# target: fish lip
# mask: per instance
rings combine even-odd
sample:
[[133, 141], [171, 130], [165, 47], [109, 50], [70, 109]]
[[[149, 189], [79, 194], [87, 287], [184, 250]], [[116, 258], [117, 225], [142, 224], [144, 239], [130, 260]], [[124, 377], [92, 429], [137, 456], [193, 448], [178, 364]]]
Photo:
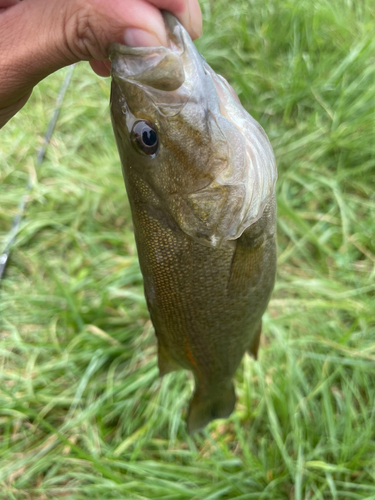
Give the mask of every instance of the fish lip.
[[[186, 73], [185, 56], [190, 39], [188, 33], [173, 15], [164, 11], [163, 16], [168, 38], [168, 46], [132, 47], [116, 42], [109, 44], [109, 58], [112, 64], [111, 74], [113, 79], [121, 86], [123, 82], [139, 87], [149, 98], [161, 114], [165, 116], [174, 116], [179, 113], [189, 99], [193, 89], [184, 86], [189, 73]], [[174, 91], [180, 92], [173, 95]]]
[[179, 89], [185, 81], [186, 76], [182, 59], [174, 47], [129, 47], [117, 43], [110, 46], [110, 59], [112, 63], [112, 68], [111, 72], [113, 78], [126, 81], [142, 87], [144, 86], [154, 90], [171, 91]]
[[141, 86], [145, 86], [155, 90], [172, 91], [179, 89], [184, 83], [186, 78], [184, 61], [183, 56], [186, 51], [186, 42], [185, 38], [189, 36], [186, 31], [176, 18], [171, 14], [164, 10], [163, 17], [167, 34], [168, 46], [161, 46], [133, 47], [116, 42], [109, 44], [109, 58], [112, 64], [112, 68], [111, 73], [113, 78], [123, 80]]

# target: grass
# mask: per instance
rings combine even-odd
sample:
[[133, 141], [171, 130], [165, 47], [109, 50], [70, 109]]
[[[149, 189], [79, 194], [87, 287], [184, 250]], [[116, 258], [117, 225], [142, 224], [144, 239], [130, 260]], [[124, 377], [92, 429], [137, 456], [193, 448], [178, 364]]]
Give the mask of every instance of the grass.
[[371, 0], [268, 0], [207, 1], [202, 2], [205, 35], [197, 44], [210, 64], [229, 79], [246, 107], [265, 128], [274, 147], [279, 170], [278, 193], [279, 270], [277, 284], [265, 319], [260, 361], [245, 358], [237, 374], [238, 410], [226, 421], [217, 421], [193, 439], [186, 434], [184, 420], [192, 383], [183, 371], [158, 379], [155, 354], [155, 340], [144, 299], [129, 210], [109, 118], [109, 81], [96, 77], [83, 63], [76, 68], [44, 163], [36, 170], [35, 161], [65, 70], [48, 78], [36, 88], [28, 105], [1, 131], [0, 172], [0, 237], [3, 245], [29, 174], [35, 183], [0, 293], [0, 500], [98, 499], [103, 500], [143, 499], [340, 500], [375, 499], [375, 18], [375, 7]]

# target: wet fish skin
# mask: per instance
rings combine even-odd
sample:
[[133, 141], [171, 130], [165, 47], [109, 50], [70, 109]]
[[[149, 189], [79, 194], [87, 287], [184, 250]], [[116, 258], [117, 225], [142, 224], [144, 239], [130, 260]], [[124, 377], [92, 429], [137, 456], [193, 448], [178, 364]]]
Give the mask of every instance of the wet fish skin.
[[[200, 429], [213, 419], [229, 416], [235, 405], [235, 393], [232, 379], [247, 349], [256, 358], [258, 350], [262, 316], [267, 306], [274, 284], [276, 268], [276, 207], [274, 189], [277, 174], [272, 149], [262, 128], [243, 109], [229, 84], [213, 72], [197, 51], [186, 32], [174, 17], [165, 12], [164, 17], [170, 41], [169, 48], [130, 48], [114, 44], [111, 51], [112, 69], [111, 111], [114, 131], [122, 163], [123, 173], [131, 207], [135, 236], [148, 307], [158, 341], [158, 362], [161, 375], [183, 367], [193, 372], [196, 384], [187, 419], [189, 432]], [[138, 121], [147, 121], [155, 130], [159, 143], [156, 153], [148, 154], [136, 147], [133, 128]]]

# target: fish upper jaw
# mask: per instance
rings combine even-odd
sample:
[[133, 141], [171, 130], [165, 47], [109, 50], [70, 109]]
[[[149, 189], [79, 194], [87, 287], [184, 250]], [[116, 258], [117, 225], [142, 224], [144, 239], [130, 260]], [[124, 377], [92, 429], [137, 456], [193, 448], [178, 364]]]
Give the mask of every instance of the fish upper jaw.
[[184, 56], [188, 47], [189, 53], [192, 49], [199, 55], [191, 39], [183, 27], [173, 15], [164, 11], [163, 16], [168, 37], [168, 47], [161, 46], [157, 47], [131, 47], [117, 43], [112, 43], [109, 48], [109, 55], [113, 68], [112, 75], [116, 78], [121, 78], [136, 85], [143, 87], [149, 87], [153, 89], [168, 92], [176, 90], [182, 86], [185, 81], [185, 73], [188, 68], [184, 68]]

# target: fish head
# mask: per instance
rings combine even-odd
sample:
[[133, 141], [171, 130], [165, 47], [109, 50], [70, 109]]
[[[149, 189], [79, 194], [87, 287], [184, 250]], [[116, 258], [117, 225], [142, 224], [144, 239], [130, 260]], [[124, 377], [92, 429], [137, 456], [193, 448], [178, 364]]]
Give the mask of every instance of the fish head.
[[157, 207], [157, 213], [165, 213], [179, 230], [205, 245], [218, 246], [229, 240], [237, 239], [245, 229], [258, 220], [274, 193], [277, 174], [272, 148], [262, 127], [245, 111], [231, 86], [212, 70], [198, 51], [187, 32], [174, 16], [164, 11], [163, 15], [168, 36], [168, 47], [129, 47], [113, 43], [109, 49], [112, 66], [111, 113], [115, 135], [123, 166], [123, 172], [129, 196], [134, 204], [147, 204]]

